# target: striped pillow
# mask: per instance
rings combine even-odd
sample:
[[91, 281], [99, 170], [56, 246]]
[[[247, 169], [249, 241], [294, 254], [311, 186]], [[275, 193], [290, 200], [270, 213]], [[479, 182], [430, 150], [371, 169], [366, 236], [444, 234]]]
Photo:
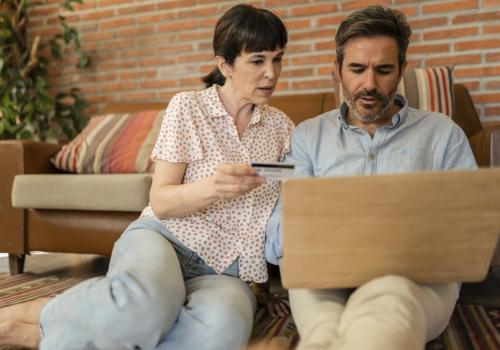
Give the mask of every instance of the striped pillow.
[[[417, 68], [406, 71], [397, 89], [398, 93], [406, 97], [409, 106], [422, 110], [429, 111], [439, 112], [453, 118], [454, 97], [452, 67], [432, 67], [430, 68]], [[337, 84], [336, 89], [340, 101], [344, 100], [342, 89]]]
[[95, 116], [90, 119], [88, 124], [81, 133], [59, 151], [51, 160], [55, 167], [64, 171], [80, 173], [140, 173], [151, 172], [153, 164], [149, 157], [156, 141], [164, 113], [163, 111], [145, 111], [131, 114], [108, 114]]

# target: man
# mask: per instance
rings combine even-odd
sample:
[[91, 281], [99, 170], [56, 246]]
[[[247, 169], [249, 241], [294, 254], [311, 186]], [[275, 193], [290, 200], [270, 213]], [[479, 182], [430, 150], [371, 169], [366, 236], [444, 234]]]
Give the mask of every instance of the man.
[[[396, 89], [406, 67], [406, 52], [411, 31], [404, 15], [394, 10], [378, 6], [371, 6], [353, 13], [342, 22], [336, 35], [336, 69], [346, 101], [339, 108], [306, 121], [297, 127], [292, 138], [292, 149], [285, 161], [295, 163], [295, 177], [318, 176], [363, 175], [449, 169], [473, 169], [477, 167], [468, 142], [462, 130], [447, 117], [437, 113], [420, 111], [409, 107], [403, 97], [396, 94]], [[354, 290], [339, 289], [329, 290], [290, 290], [291, 307], [301, 339], [298, 349], [396, 349], [400, 350], [423, 349], [426, 342], [439, 335], [447, 326], [458, 296], [459, 284], [419, 285], [402, 276], [384, 276], [370, 281]], [[281, 209], [279, 201], [268, 223], [266, 255], [271, 263], [277, 264], [282, 255], [281, 236]]]

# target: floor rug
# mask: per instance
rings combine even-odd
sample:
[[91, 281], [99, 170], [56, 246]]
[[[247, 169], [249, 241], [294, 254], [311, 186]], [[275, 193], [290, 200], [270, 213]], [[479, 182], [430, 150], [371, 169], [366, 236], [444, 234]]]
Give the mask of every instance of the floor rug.
[[[495, 350], [500, 349], [500, 305], [479, 305], [457, 304], [449, 326], [440, 337], [427, 344], [426, 350]], [[60, 293], [84, 279], [82, 278], [54, 275], [38, 275], [27, 273], [15, 276], [0, 273], [0, 307], [22, 302], [37, 298], [37, 297], [55, 295]], [[252, 337], [254, 339], [281, 337], [288, 341], [289, 349], [293, 349], [299, 340], [292, 317], [273, 318], [268, 315], [264, 309], [260, 309], [256, 312], [254, 331]]]

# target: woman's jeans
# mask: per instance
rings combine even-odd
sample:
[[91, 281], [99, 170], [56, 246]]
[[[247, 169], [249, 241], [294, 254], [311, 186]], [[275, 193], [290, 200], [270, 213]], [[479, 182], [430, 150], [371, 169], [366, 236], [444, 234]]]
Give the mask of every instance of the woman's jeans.
[[184, 350], [197, 349], [238, 350], [245, 346], [250, 336], [256, 304], [252, 291], [244, 282], [238, 279], [238, 263], [234, 263], [221, 275], [216, 274], [198, 255], [184, 246], [156, 219], [144, 217], [132, 223], [115, 243], [108, 272], [105, 277], [99, 277], [87, 280], [53, 299], [42, 309], [40, 320], [42, 335], [40, 349], [106, 349], [180, 349]]

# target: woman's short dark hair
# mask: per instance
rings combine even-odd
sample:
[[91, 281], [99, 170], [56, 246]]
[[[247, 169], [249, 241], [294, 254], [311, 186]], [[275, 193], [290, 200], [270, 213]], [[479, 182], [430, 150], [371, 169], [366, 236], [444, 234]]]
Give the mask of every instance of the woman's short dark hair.
[[404, 14], [396, 10], [378, 5], [374, 5], [354, 12], [350, 15], [340, 24], [335, 37], [337, 61], [341, 69], [343, 61], [345, 45], [351, 39], [359, 37], [372, 37], [381, 35], [391, 37], [395, 39], [397, 43], [399, 51], [398, 56], [399, 68], [401, 69], [404, 62], [406, 62], [406, 52], [408, 47], [411, 34], [411, 29]]
[[[273, 51], [279, 48], [285, 48], [287, 41], [287, 29], [281, 20], [274, 14], [268, 10], [256, 8], [250, 5], [242, 4], [233, 7], [226, 12], [218, 21], [215, 27], [213, 42], [213, 48], [215, 56], [222, 56], [228, 64], [232, 65], [237, 57], [243, 52]], [[214, 84], [224, 85], [225, 78], [217, 67], [213, 71], [201, 79], [208, 88]]]

